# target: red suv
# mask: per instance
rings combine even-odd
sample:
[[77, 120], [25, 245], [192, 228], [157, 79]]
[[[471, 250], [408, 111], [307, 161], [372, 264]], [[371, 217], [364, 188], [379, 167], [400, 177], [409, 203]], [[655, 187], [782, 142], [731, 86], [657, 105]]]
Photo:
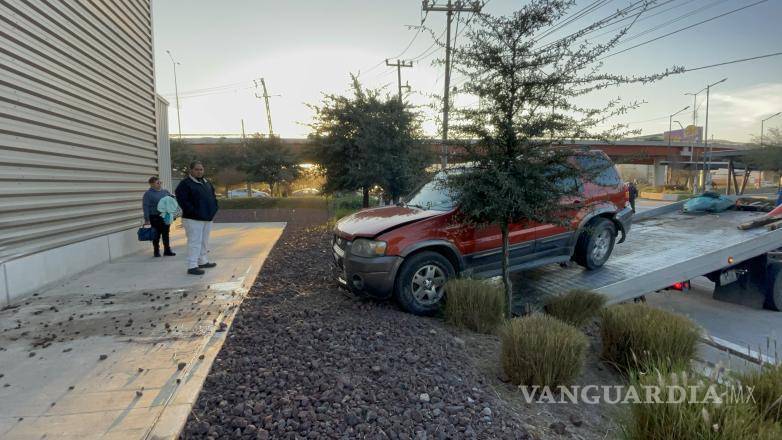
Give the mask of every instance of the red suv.
[[[444, 285], [448, 278], [461, 274], [479, 277], [497, 276], [501, 273], [501, 234], [498, 226], [476, 227], [458, 223], [458, 208], [443, 185], [444, 173], [439, 173], [434, 179], [417, 190], [404, 204], [361, 211], [340, 220], [335, 228], [332, 248], [340, 284], [355, 293], [384, 298], [394, 295], [403, 308], [412, 313], [422, 315], [432, 314], [438, 309], [444, 296]], [[608, 260], [619, 234], [621, 243], [629, 232], [632, 216], [623, 182], [610, 160], [602, 151], [592, 151], [576, 155], [576, 161], [581, 168], [600, 169], [599, 175], [589, 181], [578, 181], [579, 197], [569, 197], [563, 208], [570, 221], [566, 226], [523, 221], [510, 227], [510, 263], [512, 271], [572, 260], [590, 270], [599, 268]]]

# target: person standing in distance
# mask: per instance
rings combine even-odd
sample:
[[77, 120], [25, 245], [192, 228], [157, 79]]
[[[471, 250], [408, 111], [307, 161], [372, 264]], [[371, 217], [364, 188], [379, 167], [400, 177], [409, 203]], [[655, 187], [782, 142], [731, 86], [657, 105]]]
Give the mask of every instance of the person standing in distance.
[[187, 273], [193, 275], [201, 275], [205, 273], [203, 269], [215, 267], [216, 263], [208, 261], [208, 253], [209, 235], [211, 230], [212, 222], [218, 210], [218, 206], [214, 188], [204, 176], [205, 171], [202, 162], [194, 161], [189, 166], [189, 175], [179, 183], [175, 191], [176, 197], [182, 211], [183, 224], [186, 233], [188, 250], [187, 265]]

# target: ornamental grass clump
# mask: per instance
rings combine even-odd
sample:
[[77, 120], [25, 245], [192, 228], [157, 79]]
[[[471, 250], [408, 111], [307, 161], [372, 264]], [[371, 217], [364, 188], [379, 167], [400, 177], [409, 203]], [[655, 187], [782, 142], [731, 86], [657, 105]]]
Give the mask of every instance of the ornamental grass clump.
[[737, 383], [719, 383], [715, 380], [696, 376], [680, 368], [670, 372], [654, 369], [645, 374], [630, 373], [630, 387], [638, 390], [638, 400], [631, 400], [628, 410], [619, 420], [622, 437], [627, 440], [672, 439], [756, 440], [782, 439], [782, 426], [763, 419], [756, 411], [746, 390], [742, 392]]
[[621, 371], [639, 370], [646, 371], [652, 366], [671, 365], [688, 365], [694, 357], [700, 333], [699, 328], [688, 318], [641, 304], [620, 304], [603, 309], [601, 315], [602, 358], [612, 364]]
[[501, 343], [501, 364], [505, 373], [512, 383], [518, 385], [555, 387], [561, 385], [569, 385], [580, 375], [589, 343], [587, 337], [578, 329], [553, 317], [543, 314], [535, 314], [524, 317], [515, 318], [507, 322], [500, 331]]
[[504, 321], [505, 300], [504, 291], [501, 285], [470, 279], [453, 279], [448, 281], [445, 287], [446, 295], [445, 309], [444, 311], [446, 320], [449, 324], [465, 328], [482, 333], [494, 333], [499, 325]]
[[775, 421], [782, 424], [782, 364], [778, 364], [773, 366], [765, 365], [761, 370], [757, 371], [749, 372], [739, 376], [739, 380], [744, 386], [752, 388], [757, 411], [759, 415], [768, 420]]
[[598, 314], [605, 305], [606, 301], [605, 297], [597, 293], [587, 290], [573, 290], [563, 295], [552, 296], [547, 299], [544, 305], [544, 309], [546, 313], [574, 326], [578, 327], [582, 327]]

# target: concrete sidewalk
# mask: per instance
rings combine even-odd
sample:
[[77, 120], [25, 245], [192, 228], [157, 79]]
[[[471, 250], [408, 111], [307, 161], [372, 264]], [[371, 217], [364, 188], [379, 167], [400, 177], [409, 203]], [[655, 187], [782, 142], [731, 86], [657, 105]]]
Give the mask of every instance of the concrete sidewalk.
[[282, 223], [216, 224], [212, 234], [210, 258], [219, 264], [201, 277], [185, 274], [184, 233], [180, 230], [174, 231], [173, 242], [177, 257], [153, 258], [151, 252], [131, 256], [98, 267], [0, 311], [0, 439], [173, 438], [180, 431], [226, 335], [226, 330], [245, 294], [284, 227]]

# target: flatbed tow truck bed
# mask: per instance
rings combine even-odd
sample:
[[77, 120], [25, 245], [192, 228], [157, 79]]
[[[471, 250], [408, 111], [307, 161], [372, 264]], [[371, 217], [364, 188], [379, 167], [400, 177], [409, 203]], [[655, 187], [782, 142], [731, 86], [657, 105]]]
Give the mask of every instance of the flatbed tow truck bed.
[[588, 289], [604, 294], [612, 304], [633, 299], [649, 293], [668, 288], [676, 283], [719, 271], [782, 247], [782, 229], [770, 231], [763, 227], [746, 230], [737, 230], [737, 225], [763, 215], [763, 213], [730, 210], [716, 214], [685, 214], [681, 212], [673, 212], [635, 221], [626, 242], [616, 245], [608, 262], [598, 270], [588, 271], [574, 264], [564, 267], [552, 265], [513, 274], [514, 290], [514, 309], [524, 310], [528, 304], [539, 305], [543, 295], [564, 293], [573, 289]]

